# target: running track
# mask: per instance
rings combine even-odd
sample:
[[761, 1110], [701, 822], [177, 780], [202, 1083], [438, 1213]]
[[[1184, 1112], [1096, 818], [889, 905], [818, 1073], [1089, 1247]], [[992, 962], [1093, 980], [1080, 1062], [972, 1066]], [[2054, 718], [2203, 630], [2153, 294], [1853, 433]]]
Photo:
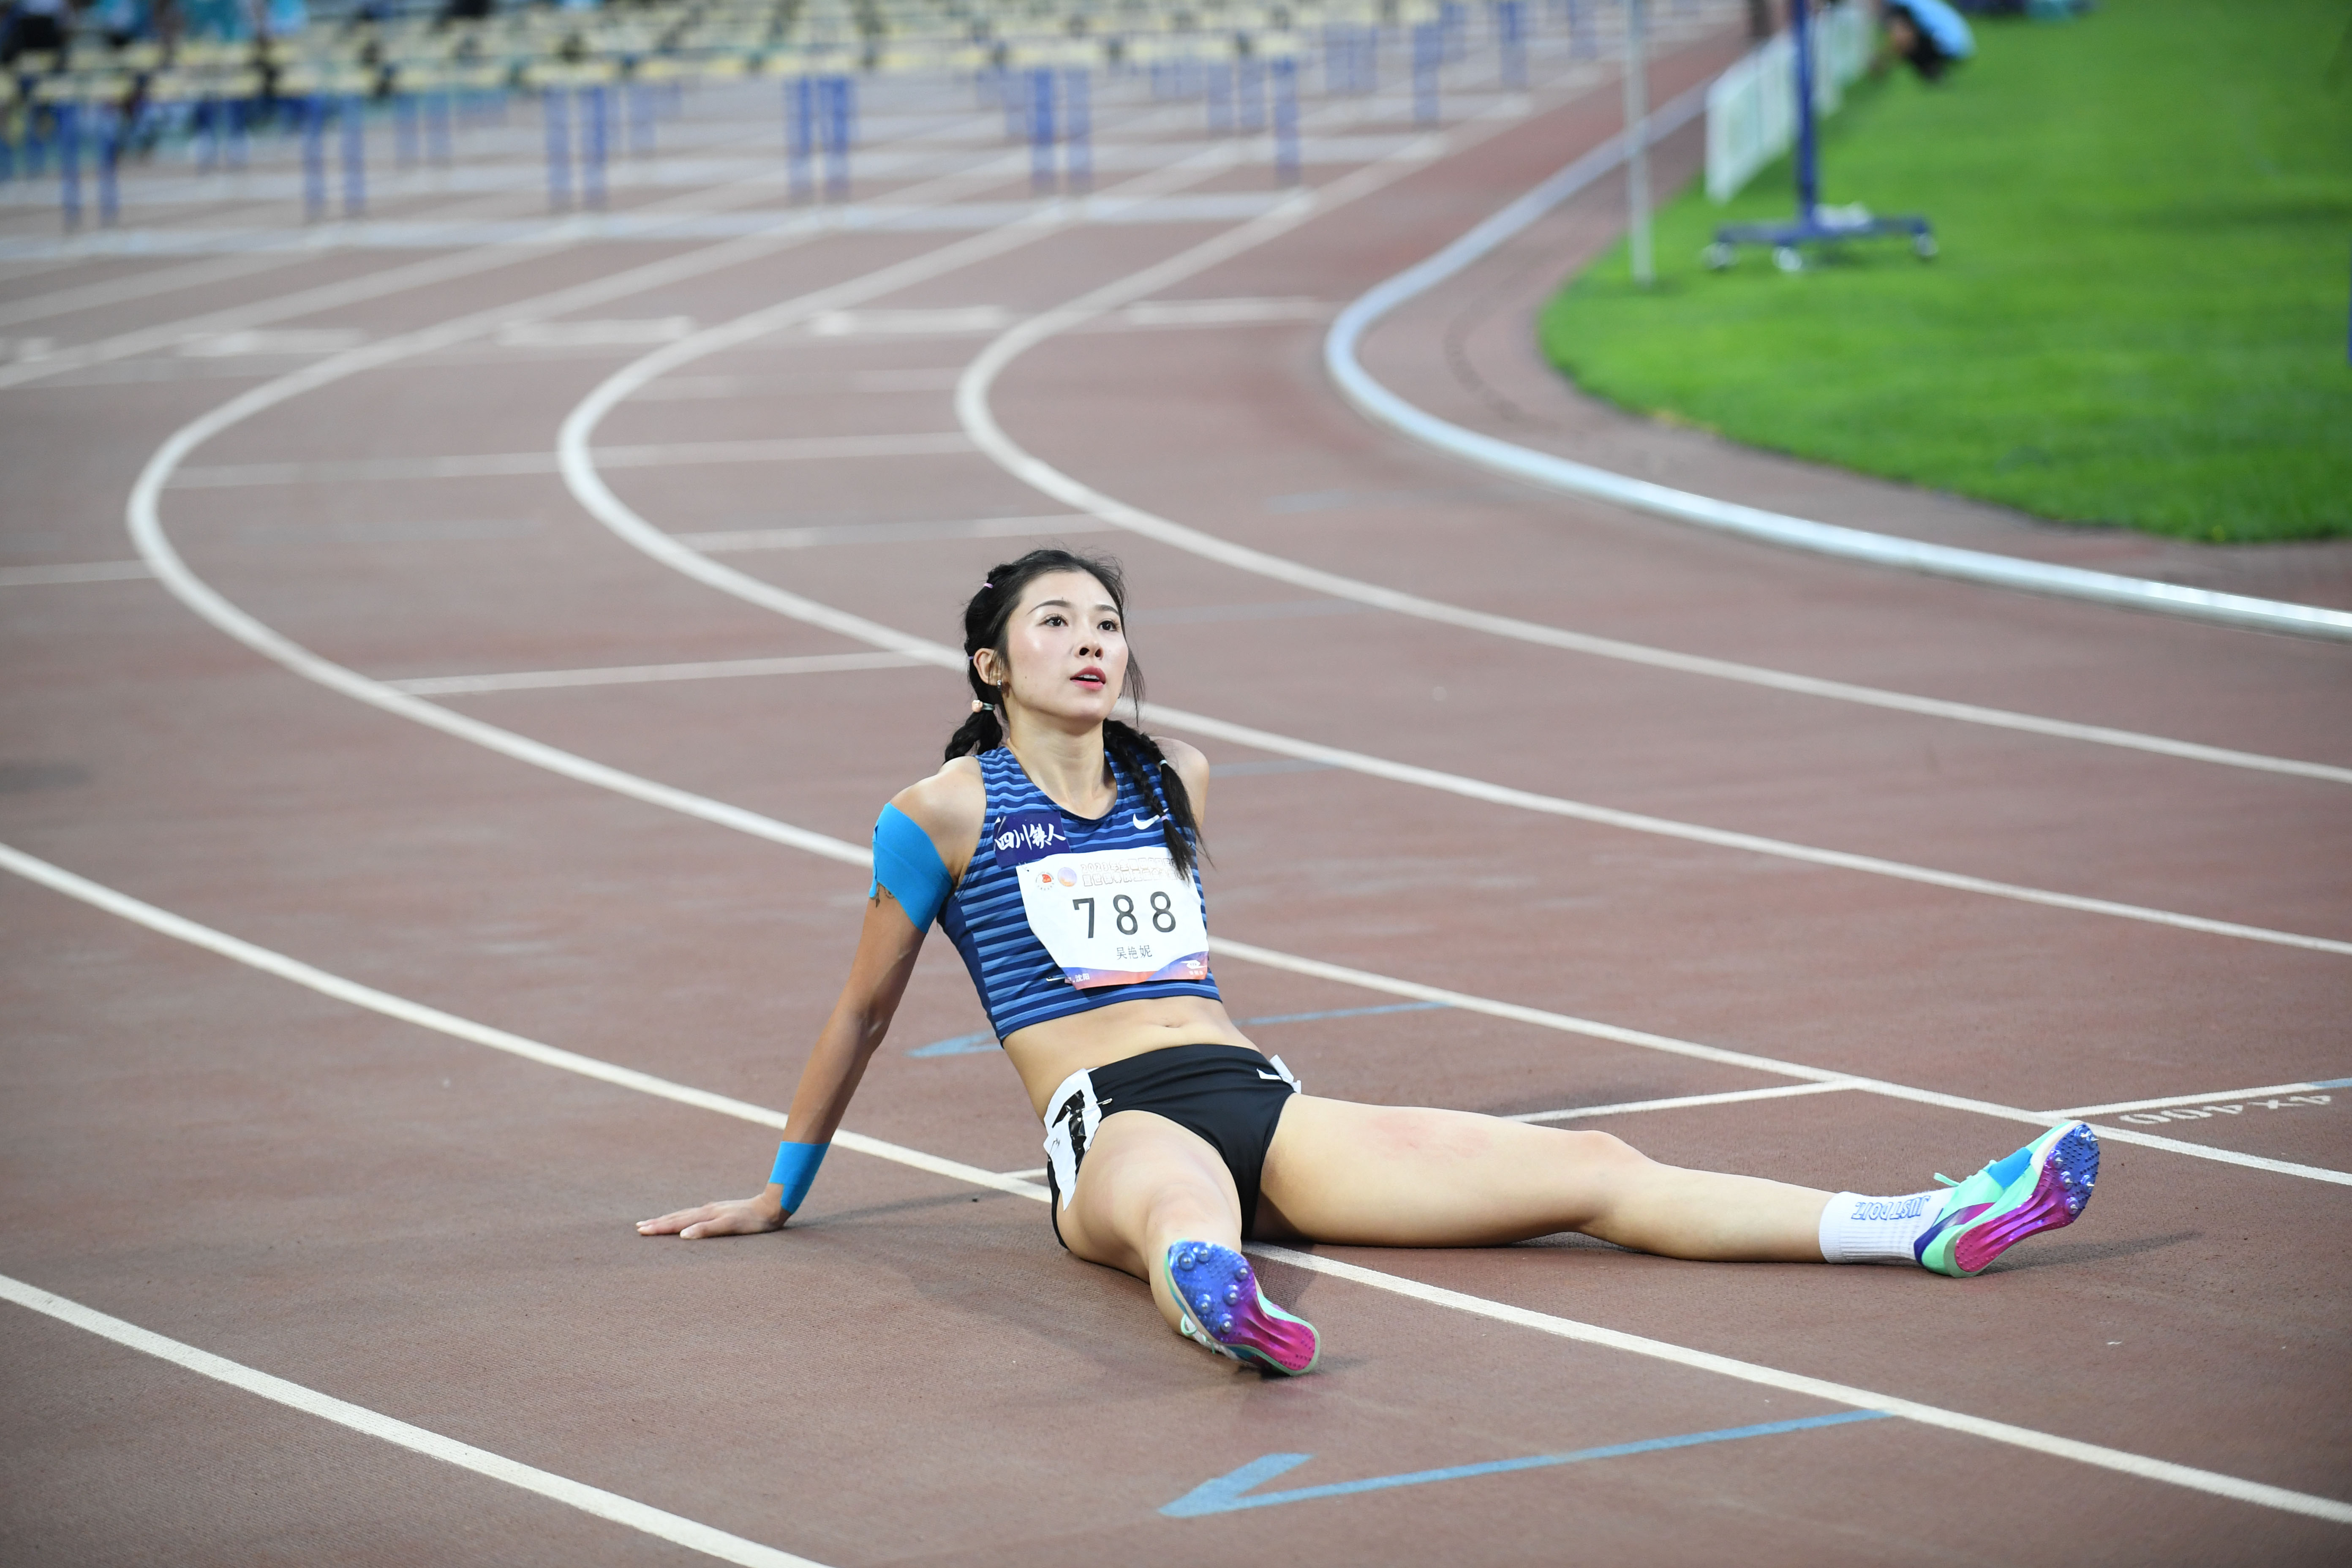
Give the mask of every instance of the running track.
[[[1269, 209], [1263, 167], [1231, 163], [1164, 105], [1105, 103], [1103, 185], [1150, 220], [542, 247], [528, 254], [331, 252], [247, 273], [167, 259], [18, 270], [0, 310], [121, 283], [39, 328], [94, 355], [0, 388], [7, 501], [0, 909], [8, 934], [0, 1539], [14, 1560], [1084, 1562], [1199, 1552], [1287, 1561], [2341, 1561], [2347, 1538], [2346, 1100], [2348, 983], [2347, 783], [1982, 725], [1602, 658], [1381, 610], [1105, 520], [1139, 512], [1316, 571], [1644, 647], [2273, 757], [2352, 768], [2345, 651], [1781, 555], [1493, 480], [1380, 435], [1339, 405], [1318, 368], [1328, 315], [1613, 131], [1614, 81], [1549, 58], [1530, 113], [1462, 91], [1442, 148], [1328, 122], [1311, 209]], [[1664, 1159], [1901, 1192], [2013, 1147], [2032, 1112], [2117, 1105], [2089, 1220], [1969, 1283], [1888, 1270], [1680, 1266], [1589, 1245], [1270, 1259], [1274, 1280], [1329, 1337], [1324, 1372], [1284, 1386], [1222, 1370], [1156, 1327], [1137, 1285], [1061, 1255], [1034, 1201], [1035, 1127], [1003, 1063], [939, 1044], [982, 1027], [960, 965], [934, 942], [805, 1215], [787, 1236], [714, 1247], [640, 1241], [629, 1220], [753, 1184], [854, 934], [875, 803], [930, 766], [964, 703], [934, 652], [988, 564], [1051, 538], [1121, 554], [1160, 721], [1214, 758], [1212, 889], [1230, 1004], [1320, 1092], [1525, 1114], [1707, 1099], [1591, 1118]], [[1439, 413], [1540, 445], [1608, 424], [1529, 368], [1524, 308], [1618, 221], [1605, 185], [1369, 340], [1372, 371]], [[1616, 427], [1658, 477], [1836, 521], [2060, 551], [2014, 521], [1901, 490]], [[861, 200], [1011, 204], [1026, 176], [975, 114], [879, 108]], [[177, 341], [227, 312], [363, 344], [345, 358], [185, 357]], [[1727, 30], [1662, 52], [1654, 101], [1702, 80], [1738, 47]], [[2324, 552], [2226, 585], [2323, 597], [2342, 564]], [[647, 353], [648, 330], [559, 325], [687, 317], [701, 332]], [[1895, 1415], [1660, 1447], [1652, 1441], [1864, 1413]], [[755, 181], [615, 202], [777, 200]], [[1090, 297], [1099, 307], [1027, 343], [1004, 332]], [[426, 288], [380, 286], [422, 258], [447, 271]], [[1693, 166], [1695, 129], [1661, 148], [1670, 175]]]

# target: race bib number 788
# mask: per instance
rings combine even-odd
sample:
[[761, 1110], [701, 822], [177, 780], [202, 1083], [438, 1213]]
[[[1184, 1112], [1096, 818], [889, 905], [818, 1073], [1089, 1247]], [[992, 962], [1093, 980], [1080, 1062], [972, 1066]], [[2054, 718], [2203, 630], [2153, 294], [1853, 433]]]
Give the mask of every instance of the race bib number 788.
[[1150, 981], [1201, 980], [1208, 974], [1207, 942], [1198, 893], [1191, 879], [1180, 877], [1165, 847], [1048, 855], [1019, 867], [1024, 909], [1031, 928], [1075, 988]]

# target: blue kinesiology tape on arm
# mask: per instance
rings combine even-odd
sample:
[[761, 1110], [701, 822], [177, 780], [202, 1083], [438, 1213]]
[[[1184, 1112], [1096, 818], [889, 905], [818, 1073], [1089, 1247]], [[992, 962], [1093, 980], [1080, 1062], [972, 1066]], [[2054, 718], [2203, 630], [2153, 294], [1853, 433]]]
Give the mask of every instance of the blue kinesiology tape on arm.
[[887, 888], [919, 931], [929, 929], [951, 890], [948, 872], [930, 837], [920, 826], [892, 805], [885, 805], [874, 829], [872, 851], [874, 879], [868, 897]]
[[782, 1186], [782, 1207], [788, 1214], [795, 1212], [803, 1201], [830, 1143], [813, 1144], [787, 1142], [781, 1142], [777, 1158], [771, 1173], [771, 1182]]

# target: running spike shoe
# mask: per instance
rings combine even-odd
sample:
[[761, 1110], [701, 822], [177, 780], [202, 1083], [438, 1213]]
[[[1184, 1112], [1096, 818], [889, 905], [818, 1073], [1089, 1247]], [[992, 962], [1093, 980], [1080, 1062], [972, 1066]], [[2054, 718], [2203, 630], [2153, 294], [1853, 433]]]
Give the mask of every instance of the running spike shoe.
[[1181, 1328], [1185, 1336], [1222, 1355], [1288, 1376], [1311, 1371], [1319, 1357], [1319, 1338], [1312, 1325], [1276, 1306], [1262, 1294], [1250, 1263], [1236, 1251], [1208, 1242], [1182, 1241], [1170, 1247], [1163, 1264], [1168, 1286], [1181, 1307]]
[[1955, 1184], [1940, 1215], [1914, 1245], [1915, 1256], [1923, 1267], [1955, 1278], [1980, 1273], [2008, 1247], [2031, 1236], [2071, 1224], [2088, 1205], [2097, 1173], [2100, 1154], [2095, 1133], [2086, 1123], [2073, 1121], [2054, 1128], [2007, 1157], [1989, 1164], [1967, 1181]]

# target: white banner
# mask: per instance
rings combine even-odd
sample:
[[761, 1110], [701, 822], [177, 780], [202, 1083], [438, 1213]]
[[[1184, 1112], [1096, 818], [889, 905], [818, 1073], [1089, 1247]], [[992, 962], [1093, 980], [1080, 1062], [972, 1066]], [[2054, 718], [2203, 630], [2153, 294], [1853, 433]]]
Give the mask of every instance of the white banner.
[[[1795, 138], [1794, 47], [1791, 35], [1783, 31], [1729, 68], [1709, 87], [1706, 101], [1706, 191], [1717, 204], [1727, 203], [1757, 173], [1788, 150]], [[1832, 114], [1842, 104], [1843, 88], [1866, 69], [1872, 48], [1872, 24], [1864, 5], [1853, 0], [1826, 6], [1811, 26], [1816, 117]]]

